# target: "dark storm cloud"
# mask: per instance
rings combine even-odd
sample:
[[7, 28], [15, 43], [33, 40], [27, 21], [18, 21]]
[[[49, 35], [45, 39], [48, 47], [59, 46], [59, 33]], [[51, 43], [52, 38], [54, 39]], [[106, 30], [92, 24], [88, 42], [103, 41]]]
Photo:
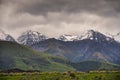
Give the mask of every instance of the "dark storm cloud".
[[2, 4], [2, 0], [0, 0], [0, 6]]
[[48, 13], [49, 12], [61, 12], [74, 13], [83, 12], [87, 12], [95, 14], [108, 16], [111, 15], [109, 16], [113, 15], [114, 16], [113, 14], [109, 12], [109, 14], [107, 13], [108, 11], [112, 6], [113, 5], [110, 5], [106, 2], [110, 2], [113, 0], [108, 1], [110, 0], [104, 1], [106, 0], [4, 0], [5, 3], [10, 3], [14, 5], [15, 4], [17, 5], [16, 8], [17, 6], [16, 11], [18, 13], [29, 13], [33, 15], [42, 15], [40, 14], [44, 15]]
[[[96, 6], [94, 7], [95, 6], [90, 6], [95, 4], [91, 1], [96, 1], [94, 0], [86, 0], [88, 1], [80, 0], [39, 0], [41, 1], [37, 1], [30, 3], [28, 1], [27, 5], [20, 6], [23, 4], [20, 4], [19, 7], [18, 12], [21, 11], [22, 12], [26, 12], [30, 13], [34, 15], [43, 14], [45, 14], [49, 12], [59, 12], [63, 11], [68, 12], [77, 12], [85, 10], [89, 11], [87, 10], [91, 11], [96, 10]], [[90, 5], [88, 5], [89, 3]]]
[[120, 0], [106, 0], [116, 11], [120, 12]]

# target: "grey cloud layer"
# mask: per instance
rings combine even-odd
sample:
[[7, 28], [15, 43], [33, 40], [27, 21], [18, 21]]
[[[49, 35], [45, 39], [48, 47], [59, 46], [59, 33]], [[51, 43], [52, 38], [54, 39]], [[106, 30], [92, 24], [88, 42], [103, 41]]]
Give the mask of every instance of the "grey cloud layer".
[[[56, 34], [73, 33], [79, 33], [79, 31], [86, 29], [91, 29], [100, 30], [104, 32], [112, 32], [110, 33], [118, 32], [120, 27], [119, 28], [120, 22], [119, 24], [120, 16], [120, 0], [0, 0], [0, 28], [5, 30], [12, 34], [14, 33], [13, 29], [14, 29], [20, 33], [21, 32], [28, 29], [38, 30], [39, 31], [47, 34], [51, 36], [56, 36]], [[16, 33], [15, 37], [17, 35]], [[56, 33], [51, 33], [54, 32]]]
[[120, 12], [120, 0], [107, 0], [105, 1], [109, 2], [109, 3], [113, 8], [114, 6], [114, 9], [118, 12]]
[[3, 0], [3, 4], [10, 3], [13, 5], [17, 4], [16, 5], [17, 8], [16, 9], [17, 14], [18, 13], [23, 13], [21, 12], [25, 13], [23, 12], [29, 13], [33, 15], [38, 15], [42, 14], [44, 15], [48, 13], [49, 12], [63, 12], [61, 11], [71, 13], [81, 12], [86, 11], [84, 12], [98, 13], [96, 14], [108, 15], [112, 13], [107, 14], [109, 13], [106, 12], [110, 10], [111, 12], [111, 8], [115, 8], [116, 10], [119, 9], [120, 6], [119, 5], [120, 1], [118, 0]]

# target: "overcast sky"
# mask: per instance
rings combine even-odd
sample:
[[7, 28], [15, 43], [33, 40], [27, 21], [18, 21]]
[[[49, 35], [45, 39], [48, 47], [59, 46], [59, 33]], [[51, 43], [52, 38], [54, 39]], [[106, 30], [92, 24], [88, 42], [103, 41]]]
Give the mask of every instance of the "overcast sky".
[[108, 32], [112, 34], [117, 34], [115, 33], [120, 32], [120, 0], [0, 0], [0, 29], [4, 30], [5, 32], [10, 34], [16, 37], [26, 30], [31, 30], [38, 31], [51, 37], [57, 36], [62, 34], [66, 34], [79, 35], [82, 31], [90, 29], [93, 29], [102, 32]]

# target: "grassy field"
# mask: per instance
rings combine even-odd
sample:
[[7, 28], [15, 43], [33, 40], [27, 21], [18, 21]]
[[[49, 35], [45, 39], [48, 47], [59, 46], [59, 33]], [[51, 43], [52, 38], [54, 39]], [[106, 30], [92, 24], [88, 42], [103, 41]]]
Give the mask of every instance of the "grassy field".
[[0, 80], [120, 80], [120, 72], [106, 71], [108, 72], [104, 71], [102, 71], [96, 72], [98, 71], [92, 72], [86, 72], [88, 73], [82, 72], [68, 72], [70, 71], [62, 73], [56, 72], [29, 72], [15, 73], [0, 73]]

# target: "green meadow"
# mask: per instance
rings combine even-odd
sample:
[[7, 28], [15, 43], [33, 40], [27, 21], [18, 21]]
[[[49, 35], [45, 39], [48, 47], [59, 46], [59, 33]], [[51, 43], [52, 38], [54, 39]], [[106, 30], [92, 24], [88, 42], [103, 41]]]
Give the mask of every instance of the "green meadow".
[[14, 73], [13, 72], [7, 73], [0, 73], [0, 80], [120, 80], [120, 72], [116, 71], [95, 71], [91, 72], [93, 71], [89, 72], [71, 72], [69, 71], [67, 72], [62, 73], [58, 72], [26, 72], [16, 73], [18, 72]]

